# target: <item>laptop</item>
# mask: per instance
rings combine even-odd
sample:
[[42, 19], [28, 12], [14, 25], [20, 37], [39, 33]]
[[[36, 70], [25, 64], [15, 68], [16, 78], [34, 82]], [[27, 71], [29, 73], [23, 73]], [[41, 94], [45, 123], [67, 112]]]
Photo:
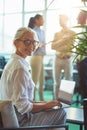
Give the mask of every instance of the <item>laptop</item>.
[[[70, 107], [73, 102], [72, 103], [72, 98], [74, 93], [75, 85], [76, 84], [75, 81], [65, 80], [61, 80], [59, 91], [58, 95], [58, 99], [61, 103], [63, 108], [64, 107], [65, 108]], [[58, 106], [54, 107], [55, 109], [59, 107], [56, 107]]]
[[71, 107], [72, 102], [73, 104], [72, 99], [74, 92], [76, 82], [75, 81], [65, 80], [61, 80], [59, 91], [58, 96], [58, 101], [60, 101], [62, 105], [62, 107], [56, 106], [53, 107], [53, 108], [45, 110], [45, 111], [49, 111], [53, 109], [67, 108]]

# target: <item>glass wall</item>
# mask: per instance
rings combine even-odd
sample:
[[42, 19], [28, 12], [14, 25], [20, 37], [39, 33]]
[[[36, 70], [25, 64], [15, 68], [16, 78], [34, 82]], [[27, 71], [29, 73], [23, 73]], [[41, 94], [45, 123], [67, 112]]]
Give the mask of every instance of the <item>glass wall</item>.
[[[12, 53], [13, 49], [12, 41], [13, 39], [14, 34], [17, 29], [22, 26], [27, 26], [30, 18], [31, 17], [38, 13], [43, 15], [45, 20], [44, 27], [46, 35], [46, 41], [47, 43], [53, 39], [54, 33], [60, 29], [58, 19], [58, 15], [62, 13], [66, 14], [70, 17], [70, 21], [69, 25], [72, 26], [77, 25], [77, 21], [76, 19], [80, 9], [82, 9], [87, 8], [86, 6], [85, 8], [83, 2], [81, 2], [81, 0], [45, 0], [0, 0], [0, 53]], [[54, 52], [54, 51], [51, 50], [50, 45], [49, 43], [47, 46], [47, 52], [50, 54]]]

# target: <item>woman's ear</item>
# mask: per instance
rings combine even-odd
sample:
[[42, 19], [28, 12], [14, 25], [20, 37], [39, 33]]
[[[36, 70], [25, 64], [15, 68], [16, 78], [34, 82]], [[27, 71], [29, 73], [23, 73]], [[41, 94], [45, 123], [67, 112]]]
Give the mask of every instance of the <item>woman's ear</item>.
[[14, 45], [17, 49], [18, 46], [17, 41], [14, 41]]

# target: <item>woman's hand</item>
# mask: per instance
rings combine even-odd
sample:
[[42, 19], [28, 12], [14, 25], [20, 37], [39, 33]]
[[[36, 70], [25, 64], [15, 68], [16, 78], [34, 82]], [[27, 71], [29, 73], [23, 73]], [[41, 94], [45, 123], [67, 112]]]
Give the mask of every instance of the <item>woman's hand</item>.
[[50, 101], [46, 102], [46, 106], [45, 109], [47, 109], [57, 106], [62, 107], [62, 105], [60, 101], [54, 100], [52, 101]]
[[45, 44], [43, 43], [42, 42], [39, 46], [40, 48], [45, 47]]
[[32, 112], [37, 112], [50, 109], [56, 106], [57, 106], [61, 107], [62, 105], [60, 101], [54, 100], [53, 101], [49, 101], [41, 102], [33, 102], [33, 107]]

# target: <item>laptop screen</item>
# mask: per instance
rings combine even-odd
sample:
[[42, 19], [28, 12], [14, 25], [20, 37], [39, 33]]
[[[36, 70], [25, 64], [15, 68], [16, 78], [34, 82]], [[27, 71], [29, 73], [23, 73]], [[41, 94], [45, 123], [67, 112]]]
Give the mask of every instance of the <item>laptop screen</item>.
[[72, 99], [74, 92], [75, 85], [75, 81], [63, 80], [61, 80], [59, 91], [58, 96], [58, 100], [59, 100], [64, 103], [68, 104], [72, 104]]

